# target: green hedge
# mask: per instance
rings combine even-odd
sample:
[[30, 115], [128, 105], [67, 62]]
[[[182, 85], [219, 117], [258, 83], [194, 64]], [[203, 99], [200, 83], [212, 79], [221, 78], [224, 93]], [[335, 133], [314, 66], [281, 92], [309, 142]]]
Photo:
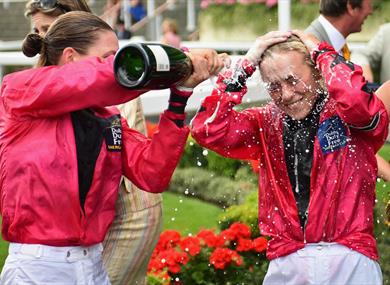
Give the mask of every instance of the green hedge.
[[228, 229], [232, 223], [236, 222], [240, 222], [245, 224], [251, 227], [252, 238], [260, 236], [258, 225], [258, 191], [249, 194], [246, 198], [243, 204], [239, 205], [234, 205], [230, 207], [223, 213], [219, 217], [219, 223], [221, 230]]
[[237, 172], [241, 167], [247, 167], [246, 164], [241, 161], [227, 158], [223, 157], [212, 151], [206, 149], [200, 146], [190, 137], [186, 145], [185, 151], [179, 164], [179, 168], [196, 167], [202, 168], [210, 171], [216, 175], [228, 177], [233, 178]]
[[[255, 4], [244, 5], [240, 4], [232, 5], [211, 5], [206, 9], [200, 11], [199, 18], [199, 23], [200, 37], [205, 40], [212, 36], [218, 40], [230, 40], [228, 41], [242, 40], [251, 41], [260, 35], [278, 28], [278, 11], [276, 6], [271, 8], [264, 5]], [[390, 21], [390, 1], [373, 0], [374, 13], [366, 19], [362, 32], [353, 34], [348, 39], [352, 41], [368, 41], [378, 29], [380, 25]], [[299, 1], [294, 1], [291, 5], [291, 27], [297, 29], [305, 29], [319, 14], [319, 3], [300, 4]], [[217, 31], [211, 33], [209, 29]]]
[[168, 190], [172, 192], [183, 194], [203, 200], [217, 205], [221, 207], [226, 207], [228, 206], [242, 203], [248, 194], [257, 190], [257, 185], [250, 181], [238, 180], [222, 176], [219, 176], [214, 173], [199, 167], [191, 167], [189, 168], [179, 168], [175, 171]]

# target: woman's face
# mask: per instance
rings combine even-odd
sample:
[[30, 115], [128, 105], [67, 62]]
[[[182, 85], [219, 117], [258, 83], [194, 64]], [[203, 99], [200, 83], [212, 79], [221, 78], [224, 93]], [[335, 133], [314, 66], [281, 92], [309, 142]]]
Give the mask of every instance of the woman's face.
[[278, 107], [293, 119], [300, 120], [306, 117], [311, 111], [318, 96], [321, 85], [315, 79], [312, 68], [305, 61], [305, 57], [302, 53], [295, 51], [290, 51], [286, 52], [273, 54], [272, 57], [267, 57], [261, 62], [260, 67], [261, 76], [272, 99]]
[[88, 49], [85, 55], [80, 55], [80, 59], [84, 59], [84, 58], [92, 56], [99, 57], [103, 59], [115, 54], [119, 48], [118, 38], [117, 37], [114, 31], [104, 30], [98, 32], [98, 38], [92, 46], [88, 48]]
[[32, 28], [33, 32], [38, 34], [43, 37], [47, 32], [51, 24], [55, 21], [57, 17], [53, 16], [50, 16], [41, 12], [37, 12], [31, 16], [31, 20]]
[[104, 59], [110, 56], [115, 54], [119, 48], [118, 40], [116, 35], [113, 31], [105, 30], [101, 30], [97, 32], [97, 40], [88, 48], [87, 48], [85, 53], [81, 54], [76, 49], [72, 47], [68, 47], [63, 50], [58, 62], [57, 65], [63, 65], [68, 63], [77, 61], [85, 59], [89, 57], [98, 57]]

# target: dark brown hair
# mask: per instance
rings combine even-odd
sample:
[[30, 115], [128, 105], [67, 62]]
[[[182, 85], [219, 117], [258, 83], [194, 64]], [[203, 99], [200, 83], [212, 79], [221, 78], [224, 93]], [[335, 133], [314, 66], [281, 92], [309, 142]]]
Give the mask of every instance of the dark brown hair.
[[56, 5], [51, 9], [46, 9], [42, 8], [37, 0], [29, 0], [26, 5], [24, 14], [27, 18], [39, 12], [43, 13], [49, 16], [57, 17], [68, 12], [75, 11], [81, 11], [88, 12], [92, 13], [92, 12], [85, 0], [57, 0]]
[[362, 4], [363, 0], [321, 0], [320, 3], [320, 13], [323, 15], [333, 17], [337, 17], [343, 14], [347, 11], [347, 6], [348, 2], [350, 4], [352, 8], [362, 7]]
[[37, 66], [57, 65], [65, 47], [73, 47], [79, 54], [86, 55], [87, 51], [97, 40], [100, 32], [105, 31], [113, 31], [111, 27], [104, 21], [97, 16], [90, 13], [77, 11], [78, 12], [69, 12], [59, 17], [50, 27], [46, 35], [42, 37], [37, 34], [29, 34], [23, 42], [22, 49], [23, 52], [26, 56], [31, 57], [40, 54], [39, 60]]

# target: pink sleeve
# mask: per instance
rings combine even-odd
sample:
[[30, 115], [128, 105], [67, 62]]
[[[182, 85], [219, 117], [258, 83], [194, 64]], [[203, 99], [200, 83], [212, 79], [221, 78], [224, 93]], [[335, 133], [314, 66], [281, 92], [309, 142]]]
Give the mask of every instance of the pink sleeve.
[[256, 111], [246, 110], [248, 111], [238, 112], [233, 109], [234, 105], [240, 104], [247, 90], [245, 85], [246, 79], [254, 72], [255, 67], [249, 65], [248, 62], [241, 62], [239, 66], [234, 70], [230, 70], [220, 75], [217, 81], [217, 86], [210, 96], [206, 97], [199, 110], [191, 123], [191, 133], [194, 138], [199, 144], [212, 150], [224, 156], [240, 159], [257, 159], [259, 151], [259, 128]]
[[5, 108], [11, 115], [20, 117], [25, 116], [39, 117], [42, 116], [54, 116], [59, 115], [73, 111], [91, 107], [101, 107], [115, 105], [126, 102], [139, 96], [143, 91], [130, 90], [120, 86], [115, 80], [113, 72], [113, 56], [104, 60], [94, 57], [60, 66], [51, 66], [31, 69], [7, 75], [4, 79], [1, 92], [1, 98]]
[[352, 131], [364, 132], [364, 136], [375, 145], [377, 151], [385, 140], [388, 132], [388, 116], [384, 105], [380, 99], [366, 86], [367, 82], [362, 74], [362, 68], [345, 59], [336, 53], [332, 47], [324, 43], [321, 43], [316, 54], [314, 54], [318, 67], [322, 73], [330, 95], [337, 101], [337, 111], [342, 120], [348, 124]]
[[123, 131], [123, 141], [124, 149], [122, 153], [122, 164], [124, 175], [139, 188], [145, 191], [157, 193], [165, 190], [169, 184], [170, 180], [183, 152], [189, 131], [187, 127], [181, 128], [177, 127], [166, 112], [161, 115], [158, 131], [153, 135], [152, 139], [147, 138], [136, 131], [129, 128], [126, 122], [122, 119]]

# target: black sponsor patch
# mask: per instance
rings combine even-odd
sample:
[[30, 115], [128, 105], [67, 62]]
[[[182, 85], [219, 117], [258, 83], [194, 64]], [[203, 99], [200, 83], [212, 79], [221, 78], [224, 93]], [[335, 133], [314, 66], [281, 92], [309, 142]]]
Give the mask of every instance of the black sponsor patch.
[[119, 116], [115, 116], [110, 118], [109, 117], [110, 125], [104, 129], [104, 136], [106, 144], [107, 151], [116, 152], [118, 152], [122, 150], [122, 128], [120, 118]]

